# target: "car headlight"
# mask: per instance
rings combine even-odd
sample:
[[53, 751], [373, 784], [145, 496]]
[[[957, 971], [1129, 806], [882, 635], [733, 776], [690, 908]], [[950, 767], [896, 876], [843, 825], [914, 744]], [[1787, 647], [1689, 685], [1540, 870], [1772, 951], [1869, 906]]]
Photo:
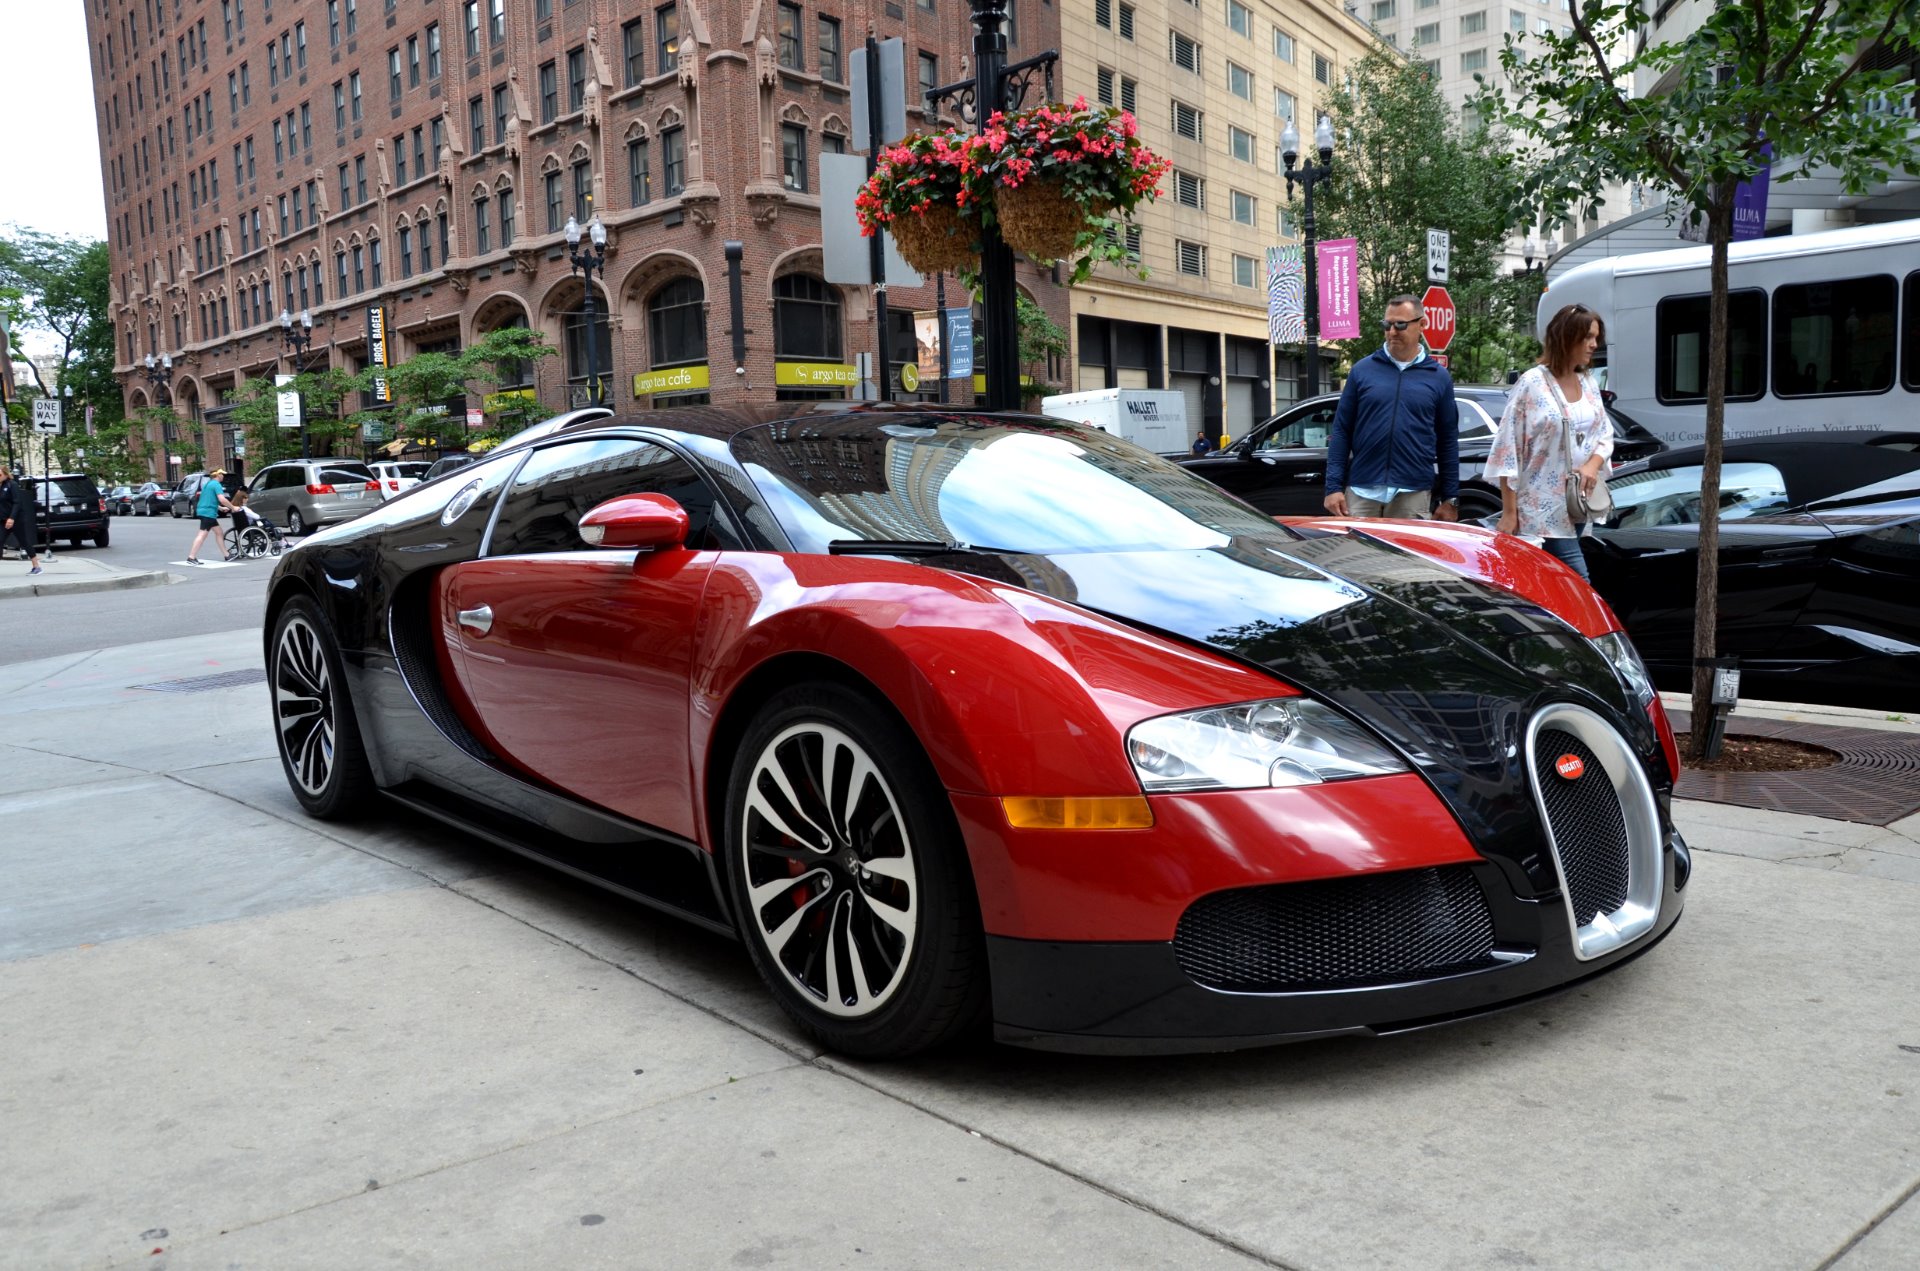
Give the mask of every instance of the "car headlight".
[[1160, 792], [1295, 786], [1406, 771], [1405, 763], [1382, 743], [1334, 710], [1309, 700], [1288, 697], [1207, 709], [1147, 720], [1130, 729], [1126, 741], [1128, 756], [1145, 792]]
[[1643, 707], [1655, 697], [1655, 690], [1645, 666], [1625, 634], [1621, 632], [1612, 632], [1591, 641], [1612, 666], [1620, 680], [1633, 696], [1636, 703]]

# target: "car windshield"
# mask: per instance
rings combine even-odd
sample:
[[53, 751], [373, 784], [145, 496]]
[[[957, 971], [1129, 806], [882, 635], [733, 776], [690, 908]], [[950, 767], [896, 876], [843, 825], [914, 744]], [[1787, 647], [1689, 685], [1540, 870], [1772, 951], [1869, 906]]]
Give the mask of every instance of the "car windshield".
[[[80, 503], [89, 502], [96, 497], [91, 486], [85, 478], [57, 478], [52, 479], [53, 487], [52, 500], [59, 503]], [[40, 482], [42, 497], [46, 497], [48, 490], [48, 479], [42, 478]]]
[[1037, 419], [926, 416], [912, 422], [883, 423], [870, 415], [818, 423], [789, 421], [748, 430], [735, 438], [731, 449], [800, 550], [823, 553], [834, 540], [953, 542], [1033, 554], [1177, 550], [1225, 547], [1237, 535], [1276, 533], [1275, 523], [1209, 483], [1142, 448], [1097, 430]]

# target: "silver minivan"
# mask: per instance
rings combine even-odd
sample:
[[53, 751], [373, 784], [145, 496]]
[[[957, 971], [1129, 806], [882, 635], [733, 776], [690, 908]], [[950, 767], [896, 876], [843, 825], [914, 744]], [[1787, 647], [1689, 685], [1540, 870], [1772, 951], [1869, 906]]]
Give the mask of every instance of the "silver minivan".
[[283, 526], [296, 537], [329, 524], [350, 520], [371, 511], [382, 502], [379, 481], [365, 462], [352, 459], [307, 459], [275, 463], [259, 471], [248, 484], [249, 508], [265, 518]]

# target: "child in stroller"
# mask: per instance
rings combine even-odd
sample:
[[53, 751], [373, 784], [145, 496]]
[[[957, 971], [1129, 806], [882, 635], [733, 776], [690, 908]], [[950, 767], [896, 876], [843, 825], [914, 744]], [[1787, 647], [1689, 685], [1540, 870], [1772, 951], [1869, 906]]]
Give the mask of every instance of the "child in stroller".
[[278, 556], [284, 549], [283, 534], [276, 525], [247, 506], [248, 492], [244, 487], [235, 490], [231, 497], [233, 526], [225, 535], [225, 559], [229, 561], [263, 557], [269, 554]]

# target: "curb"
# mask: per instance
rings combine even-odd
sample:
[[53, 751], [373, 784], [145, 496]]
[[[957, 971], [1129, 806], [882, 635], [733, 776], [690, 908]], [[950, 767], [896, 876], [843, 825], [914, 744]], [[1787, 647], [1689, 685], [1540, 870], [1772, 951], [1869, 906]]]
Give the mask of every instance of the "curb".
[[180, 576], [164, 571], [151, 571], [104, 578], [63, 580], [59, 579], [34, 583], [27, 587], [0, 589], [0, 600], [18, 596], [39, 596], [86, 593], [141, 588], [166, 585], [181, 581]]

